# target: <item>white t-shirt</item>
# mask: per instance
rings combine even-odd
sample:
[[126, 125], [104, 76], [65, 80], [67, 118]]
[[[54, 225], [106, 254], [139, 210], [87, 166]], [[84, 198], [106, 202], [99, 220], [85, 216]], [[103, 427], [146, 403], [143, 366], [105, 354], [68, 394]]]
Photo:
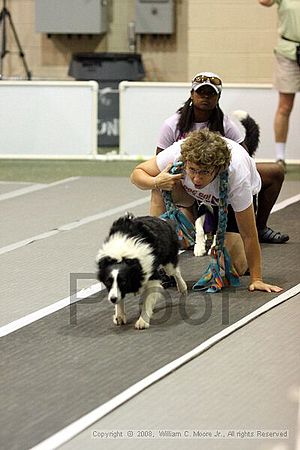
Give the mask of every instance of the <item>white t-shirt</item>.
[[[165, 149], [171, 145], [175, 142], [187, 136], [180, 136], [179, 130], [177, 128], [178, 121], [181, 115], [177, 112], [165, 120], [161, 128], [160, 132], [157, 146], [162, 149]], [[223, 123], [224, 131], [224, 136], [230, 139], [239, 143], [243, 142], [245, 138], [245, 134], [241, 132], [241, 129], [226, 115], [224, 115]], [[194, 122], [190, 131], [207, 128], [210, 122]]]
[[[228, 195], [228, 202], [236, 212], [242, 211], [248, 208], [253, 203], [253, 196], [259, 192], [261, 187], [261, 180], [254, 161], [243, 147], [230, 139], [221, 137], [224, 139], [231, 151], [231, 160], [228, 171], [229, 172]], [[208, 185], [201, 189], [196, 189], [190, 178], [186, 172], [184, 172], [184, 177], [181, 181], [185, 191], [197, 200], [202, 203], [213, 205], [218, 205], [219, 201], [219, 178], [217, 177]], [[170, 162], [180, 161], [181, 152], [181, 144], [184, 140], [180, 140], [161, 152], [156, 157], [156, 161], [160, 171], [164, 170]]]

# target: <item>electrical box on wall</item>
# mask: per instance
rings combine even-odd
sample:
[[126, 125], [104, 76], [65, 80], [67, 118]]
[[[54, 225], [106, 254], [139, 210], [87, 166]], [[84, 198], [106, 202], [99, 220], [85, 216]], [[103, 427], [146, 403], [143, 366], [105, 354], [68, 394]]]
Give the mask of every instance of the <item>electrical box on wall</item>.
[[107, 0], [35, 0], [36, 24], [36, 31], [49, 34], [99, 34], [107, 32]]
[[136, 34], [172, 34], [174, 31], [174, 0], [136, 0]]

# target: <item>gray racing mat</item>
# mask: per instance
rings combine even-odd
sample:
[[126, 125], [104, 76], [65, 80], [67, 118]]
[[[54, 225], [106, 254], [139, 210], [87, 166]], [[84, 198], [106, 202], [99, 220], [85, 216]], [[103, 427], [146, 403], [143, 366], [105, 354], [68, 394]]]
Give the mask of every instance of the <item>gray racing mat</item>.
[[[241, 288], [227, 289], [220, 294], [211, 295], [197, 292], [190, 292], [186, 301], [182, 301], [174, 290], [167, 290], [163, 301], [158, 304], [150, 329], [145, 331], [136, 331], [133, 327], [138, 314], [138, 297], [128, 298], [127, 305], [128, 325], [117, 328], [112, 322], [113, 309], [103, 292], [95, 298], [79, 302], [72, 318], [76, 315], [77, 324], [71, 325], [70, 308], [64, 309], [1, 339], [1, 384], [2, 399], [0, 409], [0, 441], [2, 450], [25, 449], [30, 448], [107, 401], [138, 381], [197, 346], [202, 342], [243, 317], [278, 295], [257, 292], [249, 293], [246, 289], [249, 278], [243, 276]], [[300, 272], [299, 255], [300, 245], [299, 226], [300, 212], [298, 203], [272, 215], [272, 224], [279, 226], [291, 235], [291, 241], [284, 245], [263, 245], [264, 267], [264, 277], [267, 281], [278, 284], [287, 289], [298, 283]], [[194, 258], [190, 252], [186, 252], [181, 259], [182, 272], [189, 285], [196, 281], [208, 262], [208, 258]]]
[[73, 180], [51, 184], [44, 189], [1, 202], [1, 216], [6, 219], [0, 221], [0, 248], [24, 239], [30, 238], [41, 233], [48, 232], [69, 223], [81, 220], [89, 216], [95, 215], [147, 196], [144, 192], [135, 188], [130, 182], [128, 178], [98, 177], [84, 177]]
[[[78, 284], [78, 289], [82, 289], [94, 283], [95, 258], [99, 248], [107, 234], [112, 222], [121, 215], [118, 213], [83, 225], [69, 231], [61, 230], [56, 234], [45, 239], [37, 240], [13, 251], [0, 255], [1, 290], [0, 313], [0, 327], [61, 300], [70, 296], [70, 284], [71, 274], [77, 273], [92, 274]], [[136, 215], [142, 215], [146, 213], [148, 205], [146, 204], [130, 209]]]
[[33, 183], [26, 183], [8, 182], [0, 181], [0, 199], [3, 194], [4, 194], [12, 192], [16, 192], [16, 191], [33, 185]]
[[[300, 314], [299, 305], [300, 295], [297, 295], [232, 334], [207, 351], [128, 401], [63, 445], [60, 450], [93, 450], [101, 448], [108, 450], [140, 450], [182, 450], [293, 450], [297, 448], [297, 420], [299, 400], [298, 390], [300, 375], [300, 359], [299, 355], [300, 337]], [[281, 439], [274, 434], [273, 439], [259, 437], [260, 431], [285, 429], [288, 433], [288, 438]], [[179, 431], [178, 435], [165, 439], [168, 432], [164, 430]], [[105, 432], [114, 431], [110, 439], [104, 438]], [[128, 435], [124, 432], [125, 439], [120, 437], [120, 430], [128, 430]], [[204, 438], [209, 436], [209, 430], [212, 434], [212, 438]]]

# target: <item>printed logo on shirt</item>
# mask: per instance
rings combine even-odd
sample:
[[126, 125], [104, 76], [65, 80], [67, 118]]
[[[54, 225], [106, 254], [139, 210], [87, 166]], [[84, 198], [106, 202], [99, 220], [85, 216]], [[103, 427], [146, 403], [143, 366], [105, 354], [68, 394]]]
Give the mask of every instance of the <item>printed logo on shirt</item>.
[[218, 206], [219, 202], [219, 199], [212, 194], [206, 193], [204, 193], [196, 189], [189, 188], [189, 187], [185, 185], [184, 188], [188, 194], [189, 194], [201, 202], [205, 203], [210, 204], [213, 206]]

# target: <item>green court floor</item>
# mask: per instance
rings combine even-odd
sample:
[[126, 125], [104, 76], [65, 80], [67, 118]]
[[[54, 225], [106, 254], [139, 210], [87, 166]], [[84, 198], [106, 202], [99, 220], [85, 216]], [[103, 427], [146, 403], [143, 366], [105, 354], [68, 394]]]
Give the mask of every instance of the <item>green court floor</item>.
[[21, 160], [23, 159], [13, 160], [0, 160], [0, 181], [13, 181], [39, 183], [47, 183], [75, 176], [106, 176], [127, 177], [138, 163], [138, 161], [101, 161], [79, 160], [49, 160], [31, 159]]
[[[56, 160], [26, 159], [2, 159], [0, 162], [0, 181], [13, 181], [39, 183], [45, 183], [52, 182], [74, 176], [108, 176], [127, 177], [138, 163], [138, 161], [107, 161], [75, 160]], [[287, 169], [286, 180], [291, 181], [300, 181], [300, 165], [288, 165]]]

